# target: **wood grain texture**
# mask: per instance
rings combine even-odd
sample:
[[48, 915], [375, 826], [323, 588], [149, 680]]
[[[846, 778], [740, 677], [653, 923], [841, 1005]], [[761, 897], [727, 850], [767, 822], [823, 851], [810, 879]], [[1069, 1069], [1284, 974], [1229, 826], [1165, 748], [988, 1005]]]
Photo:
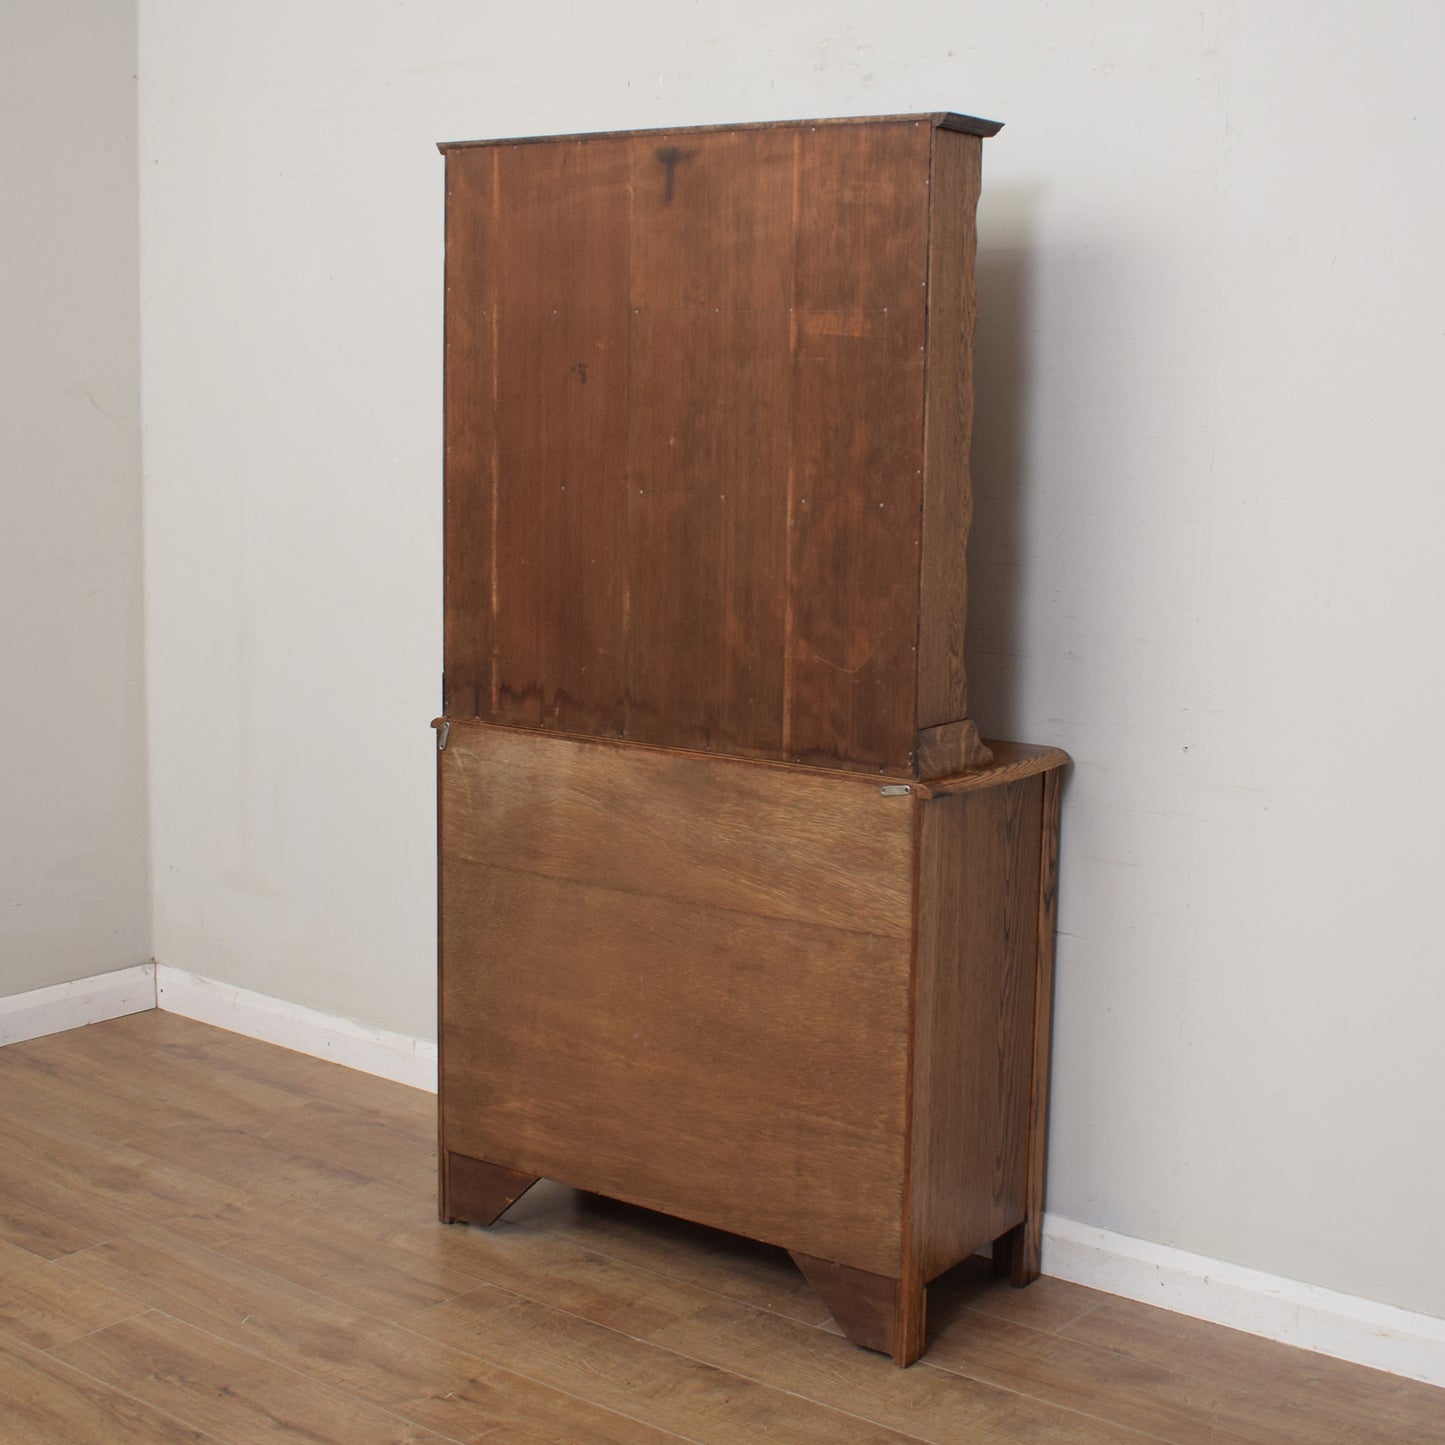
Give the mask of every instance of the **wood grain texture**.
[[704, 1440], [721, 1445], [753, 1445], [768, 1437], [799, 1445], [897, 1445], [917, 1438], [760, 1383], [751, 1378], [648, 1343], [566, 1311], [547, 1308], [498, 1289], [486, 1289], [438, 1306], [413, 1322], [415, 1331], [459, 1349], [480, 1354], [552, 1387], [574, 1393], [692, 1440]]
[[[466, 1262], [440, 1244], [422, 1251], [390, 1247], [385, 1237], [369, 1239], [343, 1222], [355, 1189], [331, 1194], [332, 1209], [320, 1213], [316, 1202], [261, 1200], [241, 1212], [204, 1215], [173, 1221], [170, 1229], [176, 1237], [370, 1315], [397, 1325], [417, 1312], [481, 1286], [485, 1281], [466, 1267]], [[429, 1224], [442, 1231], [428, 1200], [407, 1201]], [[390, 1207], [396, 1211], [400, 1202], [393, 1194]]]
[[892, 1355], [898, 1338], [899, 1280], [895, 1277], [873, 1274], [793, 1251], [791, 1257], [851, 1341], [863, 1348]]
[[[406, 1330], [270, 1273], [159, 1231], [149, 1231], [70, 1258], [65, 1268], [109, 1285], [190, 1326], [462, 1442], [504, 1438], [572, 1445], [579, 1440], [617, 1445], [669, 1440], [673, 1437]], [[438, 1232], [435, 1223], [407, 1213], [399, 1197], [357, 1231], [351, 1218], [340, 1229], [357, 1253], [388, 1251], [408, 1227]], [[273, 1229], [290, 1228], [290, 1215], [271, 1214]], [[466, 1240], [467, 1232], [444, 1231], [441, 1238]], [[473, 1241], [491, 1238], [472, 1231]], [[225, 1372], [209, 1377], [224, 1382]]]
[[915, 744], [916, 770], [921, 781], [941, 779], [986, 767], [993, 759], [992, 751], [980, 738], [976, 724], [970, 718], [929, 728], [919, 732]]
[[544, 1180], [510, 1212], [508, 1221], [552, 1239], [585, 1247], [608, 1257], [733, 1300], [742, 1305], [784, 1315], [807, 1326], [822, 1325], [830, 1314], [783, 1249]]
[[235, 1193], [197, 1171], [163, 1162], [151, 1155], [129, 1147], [68, 1138], [60, 1133], [29, 1128], [8, 1117], [0, 1117], [0, 1238], [48, 1260], [117, 1236], [161, 1213], [181, 1214], [236, 1198]]
[[625, 142], [600, 140], [524, 151], [505, 147], [495, 153], [499, 167], [498, 308], [495, 355], [498, 451], [492, 600], [495, 654], [492, 715], [500, 720], [613, 735], [624, 731], [627, 499], [631, 225], [626, 201], [631, 179], [630, 150]]
[[[323, 1445], [445, 1445], [442, 1436], [295, 1371], [225, 1342], [163, 1314], [151, 1312], [91, 1334], [51, 1352], [57, 1357], [159, 1410], [231, 1445], [241, 1445], [291, 1436]], [[211, 1382], [218, 1378], [227, 1382], [219, 1391]]]
[[[1390, 1377], [1360, 1365], [1228, 1329], [1159, 1308], [1107, 1296], [1056, 1331], [1062, 1337], [1131, 1360], [1152, 1371], [1170, 1371], [1186, 1361], [1190, 1375], [1208, 1388], [1228, 1391], [1234, 1413], [1260, 1432], [1275, 1431], [1275, 1438], [1304, 1441], [1361, 1440], [1391, 1441], [1445, 1439], [1445, 1392], [1399, 1377]], [[1420, 1412], [1433, 1402], [1433, 1422]], [[1013, 1296], [1023, 1301], [1034, 1290]]]
[[0, 1336], [6, 1335], [43, 1350], [140, 1313], [143, 1307], [130, 1298], [69, 1273], [61, 1263], [45, 1260], [8, 1244], [0, 1243]]
[[799, 175], [794, 292], [796, 312], [793, 461], [789, 482], [789, 599], [787, 756], [801, 761], [911, 775], [915, 695], [927, 260], [928, 125], [906, 123], [796, 131]]
[[897, 1283], [894, 1327], [891, 1360], [896, 1367], [906, 1367], [918, 1360], [925, 1350], [927, 1331], [927, 1291], [924, 1281], [912, 1268], [906, 1268]]
[[443, 1223], [468, 1223], [483, 1227], [490, 1225], [537, 1182], [539, 1176], [515, 1172], [462, 1155], [447, 1152], [443, 1157], [443, 1188], [440, 1218]]
[[443, 860], [635, 893], [641, 877], [647, 895], [740, 915], [903, 939], [909, 938], [907, 798], [883, 797], [876, 780], [798, 768], [763, 767], [729, 758], [534, 734], [480, 724], [455, 725], [441, 765], [441, 845]]
[[[930, 1359], [925, 1368], [899, 1372], [887, 1360], [855, 1350], [844, 1338], [819, 1334], [789, 1320], [744, 1309], [728, 1301], [716, 1301], [675, 1324], [648, 1335], [649, 1341], [717, 1365], [738, 1370], [760, 1381], [811, 1398], [822, 1395], [853, 1414], [926, 1440], [954, 1445], [994, 1445], [1022, 1441], [1052, 1441], [1062, 1445], [1113, 1445], [1152, 1438], [1085, 1415], [971, 1380], [966, 1374], [937, 1368]], [[969, 1317], [961, 1310], [950, 1323], [951, 1332], [966, 1335]]]
[[533, 737], [464, 724], [442, 756], [444, 916], [442, 1120], [447, 1149], [529, 1174], [540, 1174], [870, 1270], [896, 1273], [899, 1244], [912, 883], [912, 799], [882, 796], [876, 782], [649, 750]]
[[212, 1441], [211, 1437], [51, 1356], [0, 1336], [0, 1425], [6, 1445], [161, 1445]]
[[[271, 1121], [304, 1105], [305, 1099], [287, 1086], [237, 1067], [216, 1071], [217, 1049], [197, 1047], [193, 1036], [180, 1034], [175, 1016], [162, 1014], [158, 1025], [149, 1013], [114, 1020], [107, 1029], [82, 1028], [0, 1049], [0, 1082], [9, 1097], [35, 1101], [35, 1112], [22, 1115], [17, 1108], [0, 1117], [48, 1136], [69, 1136], [72, 1140], [97, 1138], [108, 1144], [121, 1144], [141, 1129], [181, 1120], [229, 1125], [239, 1117]], [[145, 1062], [137, 1062], [134, 1038], [142, 1035], [150, 1042]], [[86, 1086], [90, 1078], [105, 1078], [107, 1088], [102, 1097]], [[197, 1087], [209, 1077], [215, 1080], [210, 1088]]]
[[[923, 1283], [1029, 1218], [1029, 1159], [1045, 771], [1057, 777], [1057, 752], [1004, 747], [968, 789], [895, 798], [855, 776], [457, 723], [441, 763], [443, 1148], [526, 1178], [540, 1174], [771, 1242], [820, 1261], [892, 1280], [889, 1350], [904, 1364], [923, 1348]], [[803, 1173], [824, 1187], [805, 1202], [790, 1182]], [[997, 1259], [1013, 1263], [1013, 1243], [1003, 1241]]]
[[497, 369], [499, 153], [458, 153], [447, 161], [444, 404], [444, 710], [448, 715], [473, 716], [493, 711], [494, 515], [498, 462]]
[[[920, 687], [920, 655], [934, 672], [961, 676], [962, 549], [967, 523], [967, 357], [926, 355], [971, 344], [971, 278], [961, 274], [974, 193], [933, 156], [981, 144], [927, 116], [851, 124], [726, 128], [448, 148], [445, 709], [450, 716], [912, 777], [916, 731], [963, 720], [958, 687]], [[943, 182], [949, 204], [930, 206], [931, 166]], [[925, 458], [925, 390], [932, 438]], [[923, 699], [938, 715], [918, 720]], [[935, 477], [925, 505], [925, 466]]]
[[1415, 1416], [1424, 1432], [1419, 1438], [1400, 1432], [1396, 1422], [1344, 1420], [1303, 1393], [1282, 1391], [1265, 1371], [1246, 1381], [1199, 1368], [1186, 1354], [1155, 1362], [1127, 1352], [1081, 1346], [1065, 1335], [1046, 1335], [990, 1315], [974, 1318], [966, 1337], [951, 1333], [933, 1342], [928, 1361], [1058, 1407], [1108, 1419], [1115, 1427], [1137, 1431], [1155, 1440], [1217, 1442], [1221, 1445], [1275, 1445], [1282, 1441], [1323, 1445], [1371, 1439], [1382, 1444], [1415, 1438], [1440, 1439], [1440, 1415], [1430, 1422]]
[[1018, 781], [1069, 765], [1069, 755], [1060, 749], [986, 739], [985, 745], [991, 753], [990, 762], [959, 775], [922, 780], [915, 784], [915, 791], [924, 797], [940, 797], [995, 787], [1008, 782]]
[[1038, 900], [1027, 1141], [1026, 1216], [1011, 1254], [1010, 1282], [1021, 1287], [1037, 1279], [1040, 1273], [1045, 1195], [1045, 1182], [1059, 870], [1062, 773], [1057, 768], [1043, 775], [1042, 784]]
[[918, 621], [917, 724], [921, 730], [967, 718], [969, 708], [964, 652], [967, 611], [966, 545], [973, 511], [969, 463], [974, 405], [973, 344], [977, 307], [974, 267], [976, 248], [975, 215], [980, 187], [982, 142], [978, 137], [938, 129], [932, 133], [927, 304], [927, 368], [925, 392], [923, 510]]
[[921, 813], [918, 943], [912, 1091], [910, 1265], [922, 1279], [929, 1280], [1025, 1219], [1037, 933], [1042, 779], [1036, 777], [972, 792], [924, 801]]
[[633, 257], [628, 450], [627, 633], [628, 737], [672, 746], [778, 758], [782, 753], [785, 613], [786, 484], [791, 438], [793, 215], [795, 200], [794, 142], [791, 133], [767, 129], [711, 134], [693, 144], [642, 137], [631, 146]]

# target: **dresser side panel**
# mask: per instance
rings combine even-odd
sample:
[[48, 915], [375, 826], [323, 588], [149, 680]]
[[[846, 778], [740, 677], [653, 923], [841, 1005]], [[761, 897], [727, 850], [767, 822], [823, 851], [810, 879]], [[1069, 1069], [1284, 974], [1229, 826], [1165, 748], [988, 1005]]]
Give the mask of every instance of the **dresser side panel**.
[[926, 1281], [1022, 1221], [1025, 1215], [1038, 917], [1042, 775], [1018, 781], [923, 801], [920, 838], [919, 913], [911, 1168], [912, 1237], [915, 1266]]

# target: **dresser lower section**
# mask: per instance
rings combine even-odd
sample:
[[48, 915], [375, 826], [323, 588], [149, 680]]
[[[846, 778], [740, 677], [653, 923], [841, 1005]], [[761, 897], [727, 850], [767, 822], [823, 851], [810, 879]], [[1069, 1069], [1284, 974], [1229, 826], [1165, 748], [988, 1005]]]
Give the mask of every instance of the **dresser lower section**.
[[779, 1245], [791, 1252], [851, 1338], [908, 1364], [924, 1347], [924, 1284], [986, 1243], [1020, 1284], [1037, 1274], [1061, 752], [997, 745], [991, 766], [952, 779], [906, 785], [869, 777], [451, 721], [439, 759], [441, 1218], [487, 1225], [540, 1176]]

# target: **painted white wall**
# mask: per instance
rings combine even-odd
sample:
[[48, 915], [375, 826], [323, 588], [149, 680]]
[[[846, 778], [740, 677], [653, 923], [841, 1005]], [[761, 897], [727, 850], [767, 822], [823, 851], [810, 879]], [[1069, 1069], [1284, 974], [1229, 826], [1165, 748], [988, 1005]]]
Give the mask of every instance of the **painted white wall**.
[[1066, 796], [1050, 1210], [1077, 1220], [1404, 1307], [1445, 1316], [1445, 1152], [1434, 1146], [1445, 1083], [1445, 977], [1433, 958], [1440, 783], [1420, 746], [1441, 706], [1438, 444], [1425, 418], [1444, 364], [1442, 112], [1436, 93], [1445, 11], [1402, 1], [1178, 5], [1092, 0], [888, 7], [856, 0], [607, 6], [292, 0], [219, 7], [140, 0], [144, 360], [156, 928], [160, 962], [403, 1032], [430, 1034], [433, 1010], [432, 734], [440, 668], [441, 139], [953, 107], [1009, 122], [986, 147], [972, 670], [984, 730], [1067, 746], [1077, 761]]
[[0, 384], [0, 918], [0, 996], [14, 995], [143, 962], [150, 958], [146, 757], [141, 610], [135, 15], [133, 0], [8, 0], [0, 9]]

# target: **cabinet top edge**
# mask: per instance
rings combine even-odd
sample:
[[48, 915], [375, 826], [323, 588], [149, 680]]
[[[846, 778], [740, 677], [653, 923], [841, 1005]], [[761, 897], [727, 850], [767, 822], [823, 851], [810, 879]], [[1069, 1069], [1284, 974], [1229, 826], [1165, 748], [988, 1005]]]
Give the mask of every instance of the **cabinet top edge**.
[[437, 148], [444, 155], [453, 150], [577, 141], [715, 133], [752, 130], [797, 129], [808, 127], [909, 122], [986, 138], [997, 134], [1004, 123], [951, 112], [922, 113], [845, 117], [648, 128], [616, 131], [449, 141], [437, 142]]

